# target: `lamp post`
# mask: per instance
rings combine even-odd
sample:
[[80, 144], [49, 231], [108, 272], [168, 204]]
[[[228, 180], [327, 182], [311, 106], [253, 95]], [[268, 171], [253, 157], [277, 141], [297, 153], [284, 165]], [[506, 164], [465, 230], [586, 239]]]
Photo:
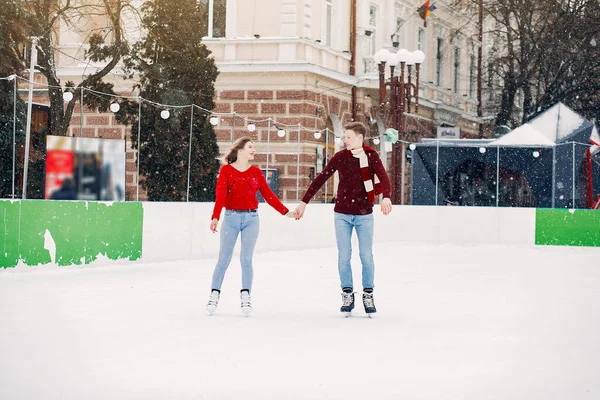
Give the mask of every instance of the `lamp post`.
[[[404, 200], [404, 146], [403, 142], [404, 120], [404, 112], [411, 112], [412, 99], [415, 98], [415, 110], [418, 114], [419, 94], [420, 66], [426, 56], [419, 50], [411, 52], [403, 48], [392, 54], [388, 49], [380, 49], [373, 58], [379, 67], [379, 78], [380, 116], [384, 119], [387, 90], [386, 86], [390, 86], [390, 109], [392, 117], [392, 125], [398, 132], [398, 141], [392, 149], [392, 203], [397, 204], [403, 204]], [[385, 74], [385, 64], [390, 65], [390, 80], [386, 83]], [[412, 84], [412, 66], [415, 66], [416, 81]], [[399, 63], [399, 76], [393, 73]], [[407, 80], [405, 76], [405, 66], [407, 74]]]
[[32, 37], [31, 50], [31, 54], [29, 74], [28, 102], [27, 105], [27, 114], [26, 131], [24, 161], [23, 182], [22, 199], [27, 199], [27, 187], [28, 173], [29, 155], [30, 145], [31, 129], [32, 111], [33, 91], [35, 68], [37, 61], [37, 43], [39, 39], [38, 37]]

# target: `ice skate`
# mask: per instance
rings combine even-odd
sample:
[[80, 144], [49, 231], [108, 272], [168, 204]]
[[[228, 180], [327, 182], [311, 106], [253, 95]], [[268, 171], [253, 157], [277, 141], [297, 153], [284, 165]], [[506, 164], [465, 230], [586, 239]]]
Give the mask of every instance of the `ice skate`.
[[209, 315], [213, 315], [213, 314], [216, 310], [218, 305], [220, 294], [221, 293], [217, 290], [212, 290], [210, 295], [208, 304], [206, 306], [206, 310]]
[[241, 293], [241, 309], [244, 316], [248, 317], [251, 313], [252, 309], [251, 302], [251, 298], [248, 290], [242, 290]]
[[365, 291], [363, 294], [363, 303], [365, 311], [369, 317], [372, 317], [377, 311], [374, 302], [372, 289], [365, 289]]
[[341, 314], [345, 317], [349, 317], [354, 307], [354, 293], [353, 293], [351, 288], [344, 288], [342, 294], [342, 305], [340, 309]]

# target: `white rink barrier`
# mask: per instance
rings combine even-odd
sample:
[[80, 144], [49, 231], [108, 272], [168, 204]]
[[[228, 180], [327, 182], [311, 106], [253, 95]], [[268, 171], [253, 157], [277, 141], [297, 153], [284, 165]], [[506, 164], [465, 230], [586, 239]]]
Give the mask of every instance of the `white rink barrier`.
[[[501, 208], [410, 206], [394, 206], [391, 214], [384, 217], [377, 204], [374, 209], [375, 221], [375, 243], [383, 243], [486, 244], [535, 245], [536, 208]], [[216, 258], [219, 250], [219, 233], [213, 233], [208, 229], [214, 203], [166, 203], [148, 202], [143, 204], [144, 211], [142, 256], [140, 262], [152, 262], [174, 260]], [[298, 221], [282, 216], [265, 203], [259, 203], [259, 213], [261, 226], [256, 252], [295, 250], [309, 248], [335, 247], [335, 235], [333, 223], [333, 204], [310, 203], [306, 209], [304, 218]], [[287, 207], [293, 210], [296, 204], [286, 203]], [[240, 249], [238, 240], [236, 252]]]

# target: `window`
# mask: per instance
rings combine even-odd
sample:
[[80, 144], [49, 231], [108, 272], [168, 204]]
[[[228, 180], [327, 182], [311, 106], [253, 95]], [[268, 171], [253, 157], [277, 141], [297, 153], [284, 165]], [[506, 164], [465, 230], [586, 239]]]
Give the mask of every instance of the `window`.
[[333, 12], [332, 8], [332, 0], [326, 0], [326, 4], [325, 27], [325, 41], [324, 41], [327, 46], [331, 47], [332, 25], [332, 16]]
[[454, 46], [454, 52], [453, 85], [453, 90], [456, 94], [457, 93], [459, 92], [460, 80], [460, 49], [458, 46]]
[[398, 17], [396, 18], [396, 22], [395, 31], [393, 37], [393, 46], [397, 48], [400, 47], [405, 47], [404, 41], [400, 34], [401, 30], [402, 27], [405, 21], [402, 18]]
[[472, 54], [470, 57], [469, 74], [469, 95], [472, 99], [474, 97], [475, 83], [475, 61], [476, 63], [475, 55]]
[[443, 80], [442, 82], [443, 75], [442, 77], [443, 69], [443, 59], [444, 43], [444, 39], [440, 38], [437, 38], [436, 61], [436, 80], [435, 82], [437, 86], [442, 86]]
[[104, 27], [102, 30], [102, 35], [106, 44], [110, 45], [114, 44], [114, 30], [111, 22], [109, 18], [105, 21]]
[[419, 28], [417, 32], [417, 49], [423, 51], [423, 49], [425, 45], [424, 40], [425, 42], [425, 29], [421, 28]]
[[213, 26], [212, 37], [226, 37], [226, 0], [211, 0], [214, 2], [213, 9], [213, 17], [212, 15], [213, 22]]
[[203, 36], [214, 37], [218, 38], [226, 36], [226, 4], [227, 0], [199, 0], [199, 4], [201, 12], [204, 17], [204, 21], [208, 21], [206, 25], [202, 24], [200, 28], [202, 30]]
[[369, 25], [368, 32], [370, 32], [371, 41], [370, 42], [370, 54], [373, 55], [377, 50], [376, 36], [377, 22], [377, 10], [376, 6], [370, 5], [369, 21]]

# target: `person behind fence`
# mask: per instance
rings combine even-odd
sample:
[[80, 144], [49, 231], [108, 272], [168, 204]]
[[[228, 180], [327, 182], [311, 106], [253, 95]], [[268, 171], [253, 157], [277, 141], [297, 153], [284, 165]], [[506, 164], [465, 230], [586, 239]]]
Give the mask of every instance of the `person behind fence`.
[[77, 200], [77, 194], [74, 182], [72, 178], [68, 177], [63, 180], [62, 184], [59, 189], [56, 190], [51, 193], [50, 198], [52, 200]]
[[353, 230], [356, 230], [362, 267], [363, 304], [366, 313], [370, 315], [376, 312], [373, 295], [374, 283], [373, 237], [374, 229], [373, 208], [377, 194], [383, 193], [383, 198], [379, 206], [383, 214], [388, 215], [392, 210], [390, 181], [377, 152], [363, 143], [367, 131], [365, 125], [355, 122], [345, 125], [344, 142], [346, 149], [338, 152], [332, 157], [323, 170], [310, 185], [295, 211], [297, 220], [302, 218], [308, 203], [329, 178], [337, 171], [340, 176], [334, 210], [334, 222], [338, 254], [338, 269], [342, 291], [342, 305], [340, 311], [347, 317], [354, 308], [354, 286], [352, 277], [351, 260], [352, 249], [351, 240]]
[[270, 188], [261, 170], [257, 167], [250, 164], [255, 155], [254, 145], [251, 139], [243, 136], [234, 143], [224, 158], [224, 164], [220, 170], [216, 186], [216, 198], [209, 229], [216, 234], [221, 211], [225, 208], [224, 216], [222, 220], [220, 234], [220, 249], [217, 263], [213, 272], [211, 293], [206, 309], [209, 314], [213, 314], [218, 306], [223, 280], [232, 258], [233, 251], [239, 234], [241, 238], [241, 252], [240, 256], [242, 285], [240, 294], [241, 300], [241, 309], [244, 315], [249, 316], [252, 310], [251, 301], [251, 292], [253, 280], [253, 255], [259, 232], [258, 201], [256, 195], [258, 190], [267, 203], [282, 215], [294, 218], [294, 213], [284, 206]]

